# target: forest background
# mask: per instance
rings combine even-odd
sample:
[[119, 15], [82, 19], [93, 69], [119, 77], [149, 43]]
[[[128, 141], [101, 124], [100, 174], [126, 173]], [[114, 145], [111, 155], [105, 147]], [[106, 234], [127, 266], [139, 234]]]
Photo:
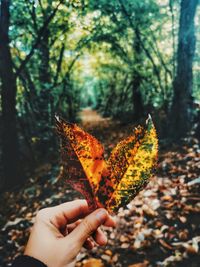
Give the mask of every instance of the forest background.
[[[68, 197], [65, 189], [56, 182], [59, 171], [59, 141], [55, 132], [55, 114], [59, 114], [68, 121], [80, 123], [104, 143], [107, 154], [120, 139], [125, 137], [133, 126], [144, 121], [148, 114], [152, 114], [159, 136], [160, 152], [157, 182], [153, 181], [148, 190], [153, 194], [148, 195], [160, 201], [151, 214], [146, 214], [142, 195], [137, 198], [142, 208], [135, 220], [150, 216], [150, 222], [159, 221], [164, 213], [176, 212], [178, 223], [162, 228], [173, 216], [164, 218], [161, 226], [154, 226], [160, 229], [163, 238], [156, 237], [156, 243], [152, 231], [143, 241], [149, 238], [154, 243], [156, 259], [146, 252], [142, 261], [139, 255], [142, 245], [134, 248], [135, 258], [131, 262], [125, 263], [127, 251], [132, 250], [137, 239], [135, 235], [131, 240], [129, 230], [134, 227], [127, 224], [127, 219], [121, 224], [127, 226], [128, 236], [121, 229], [124, 239], [113, 245], [106, 251], [102, 252], [101, 264], [119, 266], [113, 259], [125, 266], [142, 262], [143, 266], [158, 266], [174, 266], [163, 261], [168, 257], [173, 256], [181, 266], [196, 266], [200, 240], [198, 215], [200, 210], [198, 189], [200, 170], [199, 164], [200, 150], [199, 146], [200, 132], [200, 11], [198, 0], [97, 0], [29, 0], [0, 0], [0, 116], [1, 146], [0, 159], [1, 163], [0, 172], [1, 211], [0, 220], [3, 236], [0, 245], [0, 249], [7, 248], [0, 260], [9, 264], [13, 256], [23, 250], [32, 218], [38, 209], [49, 204], [59, 203], [75, 197], [68, 188]], [[84, 252], [80, 264], [94, 256]], [[135, 207], [131, 207], [128, 212], [136, 212]], [[121, 217], [125, 216], [127, 211], [121, 211]], [[145, 226], [143, 220], [140, 224], [143, 230]], [[173, 242], [183, 242], [174, 247]], [[181, 256], [177, 256], [177, 246]], [[178, 228], [179, 236], [174, 235]], [[163, 193], [164, 189], [173, 191]], [[159, 246], [162, 251], [159, 257]], [[166, 237], [162, 231], [170, 235]]]

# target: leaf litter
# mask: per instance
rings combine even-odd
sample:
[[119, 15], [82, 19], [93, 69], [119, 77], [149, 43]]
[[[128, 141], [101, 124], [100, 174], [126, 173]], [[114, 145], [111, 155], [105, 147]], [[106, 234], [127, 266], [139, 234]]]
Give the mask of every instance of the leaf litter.
[[[99, 266], [114, 266], [118, 267], [125, 266], [133, 267], [160, 266], [183, 266], [198, 267], [200, 256], [200, 184], [198, 179], [200, 175], [200, 148], [196, 138], [189, 139], [181, 147], [176, 144], [167, 148], [161, 146], [157, 173], [151, 180], [145, 190], [141, 191], [131, 203], [125, 208], [120, 208], [117, 214], [117, 229], [103, 228], [108, 237], [108, 243], [106, 247], [97, 247], [90, 251], [83, 249], [78, 257], [76, 267]], [[70, 188], [57, 181], [59, 162], [52, 162], [40, 167], [40, 170], [25, 183], [22, 188], [1, 194], [0, 201], [4, 204], [0, 206], [0, 223], [1, 227], [0, 246], [0, 266], [10, 266], [13, 258], [22, 253], [37, 211], [44, 207], [55, 205], [81, 197], [80, 195]], [[121, 127], [119, 123], [106, 120], [94, 126], [90, 121], [84, 126], [89, 132], [97, 137], [104, 144], [105, 150], [105, 154], [109, 155], [114, 146], [123, 138], [126, 138], [130, 132], [130, 127]]]

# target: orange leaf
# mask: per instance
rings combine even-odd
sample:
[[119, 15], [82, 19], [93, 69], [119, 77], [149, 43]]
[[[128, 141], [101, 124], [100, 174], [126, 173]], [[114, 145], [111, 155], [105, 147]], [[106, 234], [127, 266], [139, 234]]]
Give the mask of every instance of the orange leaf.
[[91, 210], [101, 206], [110, 211], [117, 211], [121, 206], [123, 207], [129, 203], [148, 182], [156, 165], [158, 147], [158, 143], [155, 128], [150, 116], [147, 121], [146, 127], [137, 127], [132, 135], [119, 143], [113, 150], [107, 162], [105, 161], [103, 155], [104, 150], [101, 144], [92, 136], [84, 131], [76, 125], [68, 123], [57, 117], [57, 129], [62, 141], [61, 152], [62, 150], [63, 171], [62, 175], [72, 186], [72, 187], [82, 193], [85, 197]]
[[77, 126], [73, 124], [68, 123], [61, 119], [56, 116], [56, 122], [57, 130], [61, 138], [62, 142], [61, 147], [62, 161], [63, 165], [62, 172], [60, 176], [66, 179], [67, 182], [76, 190], [83, 194], [88, 202], [90, 210], [96, 209], [97, 205], [95, 198], [94, 193], [97, 186], [101, 177], [101, 172], [103, 168], [104, 164], [103, 155], [103, 149], [100, 143], [93, 137], [87, 133]]

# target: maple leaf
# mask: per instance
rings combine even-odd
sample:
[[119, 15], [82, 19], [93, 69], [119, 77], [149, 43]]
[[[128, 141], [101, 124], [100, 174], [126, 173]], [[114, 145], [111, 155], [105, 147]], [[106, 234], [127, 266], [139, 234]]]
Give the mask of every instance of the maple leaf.
[[107, 161], [103, 158], [104, 151], [103, 147], [97, 139], [83, 130], [75, 124], [68, 123], [57, 117], [56, 119], [57, 131], [61, 137], [62, 143], [61, 147], [62, 161], [63, 166], [61, 176], [76, 190], [82, 193], [88, 203], [90, 210], [94, 210], [98, 207], [103, 207], [111, 212], [115, 212], [121, 207], [125, 207], [147, 184], [155, 168], [157, 160], [158, 142], [155, 128], [150, 115], [144, 128], [140, 126], [135, 129], [133, 134], [128, 137], [117, 144]]

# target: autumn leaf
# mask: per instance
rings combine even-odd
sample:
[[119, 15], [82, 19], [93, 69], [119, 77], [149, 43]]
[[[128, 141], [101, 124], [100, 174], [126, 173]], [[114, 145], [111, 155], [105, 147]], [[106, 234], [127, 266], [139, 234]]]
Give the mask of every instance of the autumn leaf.
[[93, 137], [74, 124], [68, 123], [56, 116], [56, 125], [57, 131], [61, 137], [61, 145], [62, 165], [63, 163], [62, 170], [60, 176], [66, 180], [73, 188], [81, 193], [86, 199], [91, 210], [95, 209], [97, 206], [94, 195], [95, 188], [98, 186], [102, 171], [104, 162], [103, 157], [103, 148], [99, 142]]
[[82, 193], [85, 197], [91, 210], [99, 207], [103, 207], [110, 211], [116, 212], [120, 207], [125, 207], [147, 184], [152, 174], [156, 164], [157, 159], [158, 143], [155, 129], [151, 117], [149, 117], [145, 127], [138, 126], [132, 135], [118, 143], [111, 153], [110, 158], [106, 161], [103, 156], [104, 150], [102, 146], [96, 138], [82, 130], [81, 128], [74, 124], [70, 124], [57, 117], [57, 130], [62, 140], [62, 147], [61, 145], [63, 168], [62, 175], [72, 187]]
[[140, 144], [140, 142], [139, 142], [142, 137], [144, 133], [142, 127], [139, 127], [135, 129], [135, 133], [124, 140], [118, 143], [111, 153], [111, 154], [107, 162], [107, 172], [104, 171], [104, 175], [102, 175], [98, 192], [98, 198], [100, 202], [104, 203], [105, 206], [108, 206], [108, 203], [110, 203], [110, 200], [119, 183], [126, 172], [130, 164], [129, 157], [134, 154], [137, 150]]
[[[109, 160], [110, 166], [111, 164], [113, 170], [111, 174], [112, 180], [112, 188], [113, 194], [109, 198], [106, 204], [106, 209], [116, 211], [119, 207], [123, 207], [127, 205], [147, 184], [151, 176], [156, 165], [157, 159], [158, 143], [155, 128], [152, 121], [151, 117], [149, 117], [145, 128], [140, 127], [136, 128], [134, 134], [123, 141], [114, 149]], [[121, 162], [123, 162], [123, 166], [121, 169]], [[117, 157], [118, 153], [121, 156]], [[116, 167], [117, 173], [115, 170]]]

